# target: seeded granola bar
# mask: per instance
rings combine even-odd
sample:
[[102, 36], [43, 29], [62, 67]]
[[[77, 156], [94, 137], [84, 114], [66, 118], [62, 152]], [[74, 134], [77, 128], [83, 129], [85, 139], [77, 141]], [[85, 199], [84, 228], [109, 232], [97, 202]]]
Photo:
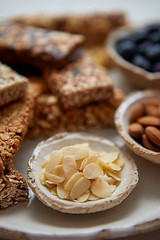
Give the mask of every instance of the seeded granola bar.
[[67, 109], [70, 108], [75, 108], [83, 106], [92, 102], [96, 102], [109, 99], [113, 94], [113, 86], [111, 82], [110, 78], [105, 68], [101, 66], [96, 65], [87, 53], [83, 53], [82, 57], [73, 63], [69, 64], [63, 69], [59, 71], [53, 70], [46, 75], [46, 79], [48, 83], [48, 86], [55, 96], [57, 96], [63, 108]]
[[44, 67], [49, 66], [56, 68], [62, 67], [62, 66], [78, 57], [80, 53], [80, 48], [84, 40], [83, 36], [79, 35], [75, 35], [67, 33], [55, 31], [51, 31], [44, 29], [21, 25], [23, 24], [16, 24], [8, 22], [0, 22], [0, 60], [6, 63], [12, 64], [18, 62], [32, 65], [40, 69]]
[[25, 92], [27, 85], [28, 80], [25, 77], [21, 76], [7, 66], [1, 63], [0, 64], [0, 107], [23, 96]]
[[11, 21], [21, 23], [38, 27], [46, 28], [50, 29], [63, 31], [72, 33], [77, 34], [81, 34], [85, 36], [87, 41], [87, 43], [91, 44], [100, 43], [104, 42], [105, 39], [107, 34], [111, 31], [126, 24], [126, 18], [124, 13], [120, 12], [113, 12], [109, 13], [94, 13], [83, 15], [61, 15], [57, 16], [51, 15], [40, 15], [16, 17]]
[[0, 168], [1, 172], [2, 172], [7, 164], [13, 157], [16, 153], [17, 152], [24, 137], [27, 131], [28, 127], [29, 124], [32, 119], [35, 100], [36, 96], [40, 94], [41, 90], [42, 89], [38, 87], [36, 83], [30, 83], [24, 97], [7, 105], [0, 108], [0, 161]]
[[43, 94], [37, 98], [34, 116], [34, 122], [35, 124], [29, 127], [28, 135], [30, 138], [41, 137], [47, 137], [52, 135], [58, 132], [65, 131], [71, 131], [69, 132], [75, 131], [92, 129], [97, 128], [102, 128], [107, 127], [113, 124], [114, 115], [115, 111], [122, 101], [124, 96], [121, 90], [115, 89], [112, 98], [98, 103], [91, 103], [87, 105], [82, 107], [65, 110], [60, 106], [57, 98], [51, 94]]
[[12, 161], [11, 162], [7, 164], [5, 170], [0, 175], [0, 209], [6, 208], [9, 206], [14, 205], [20, 202], [28, 201], [28, 188], [26, 182], [23, 178], [21, 174], [14, 168]]

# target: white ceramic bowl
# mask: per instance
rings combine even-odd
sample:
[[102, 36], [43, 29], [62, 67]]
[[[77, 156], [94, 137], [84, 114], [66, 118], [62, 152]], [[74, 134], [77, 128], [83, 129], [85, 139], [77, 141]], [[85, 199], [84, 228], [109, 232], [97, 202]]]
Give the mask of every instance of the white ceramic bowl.
[[135, 27], [127, 26], [129, 27], [124, 27], [118, 30], [116, 30], [110, 34], [107, 40], [106, 49], [107, 47], [107, 52], [111, 61], [111, 64], [116, 67], [123, 72], [126, 76], [128, 81], [132, 82], [134, 85], [139, 87], [146, 88], [153, 88], [160, 87], [160, 72], [154, 73], [149, 72], [129, 62], [122, 57], [120, 55], [117, 51], [115, 47], [117, 40], [118, 40], [125, 36], [130, 34], [137, 30], [142, 28], [146, 26]]
[[129, 148], [136, 154], [155, 163], [160, 164], [160, 152], [158, 152], [152, 151], [144, 147], [131, 137], [128, 132], [129, 120], [130, 113], [133, 106], [134, 107], [137, 103], [141, 102], [145, 102], [147, 100], [152, 99], [156, 99], [160, 100], [160, 90], [147, 90], [145, 91], [137, 91], [132, 93], [127, 96], [125, 100], [120, 106], [117, 110], [115, 114], [115, 123], [117, 130], [119, 134], [123, 139], [126, 143]]
[[[119, 204], [126, 198], [136, 185], [138, 181], [138, 174], [136, 166], [133, 159], [125, 153], [117, 146], [108, 140], [101, 137], [96, 136], [88, 134], [76, 133], [62, 133], [54, 136], [45, 141], [44, 141], [37, 145], [30, 160], [28, 164], [28, 183], [32, 190], [39, 199], [46, 205], [54, 209], [64, 212], [78, 214], [96, 212], [108, 209], [113, 207]], [[44, 156], [45, 156], [53, 151], [61, 148], [68, 145], [72, 145], [86, 142], [90, 143], [89, 144], [90, 148], [96, 151], [103, 151], [110, 152], [117, 151], [120, 153], [120, 157], [124, 162], [124, 166], [121, 173], [121, 182], [117, 187], [115, 191], [109, 198], [92, 201], [88, 201], [84, 203], [80, 203], [67, 200], [60, 199], [59, 197], [52, 195], [50, 191], [46, 187], [42, 185], [39, 178], [41, 169], [41, 165], [44, 160]]]

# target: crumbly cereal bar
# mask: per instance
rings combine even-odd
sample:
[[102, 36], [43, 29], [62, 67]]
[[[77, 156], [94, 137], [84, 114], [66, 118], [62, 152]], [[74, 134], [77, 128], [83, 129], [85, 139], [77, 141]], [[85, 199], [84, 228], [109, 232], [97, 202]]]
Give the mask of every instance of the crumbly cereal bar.
[[61, 108], [56, 97], [51, 94], [44, 94], [38, 97], [36, 103], [35, 113], [34, 118], [34, 125], [30, 126], [28, 136], [32, 138], [36, 137], [45, 136], [50, 136], [58, 132], [67, 130], [68, 131], [86, 130], [91, 129], [98, 128], [107, 127], [113, 124], [114, 115], [115, 111], [122, 101], [123, 99], [123, 93], [119, 90], [115, 88], [114, 93], [112, 98], [98, 103], [92, 103], [82, 107], [73, 109], [65, 110]]
[[75, 62], [68, 65], [63, 69], [59, 71], [53, 70], [46, 75], [46, 79], [48, 83], [48, 86], [53, 93], [57, 96], [63, 108], [67, 109], [70, 108], [76, 108], [90, 103], [109, 99], [113, 94], [113, 86], [111, 82], [110, 78], [105, 68], [102, 67], [95, 64], [87, 53], [83, 53], [82, 57]]
[[77, 34], [81, 34], [85, 36], [87, 41], [89, 44], [94, 43], [102, 43], [105, 39], [107, 34], [111, 31], [117, 28], [126, 24], [126, 18], [123, 12], [113, 12], [111, 13], [97, 13], [82, 15], [61, 15], [57, 16], [51, 15], [41, 15], [16, 17], [11, 21], [29, 25], [33, 25], [33, 26], [51, 29], [63, 31], [72, 33]]
[[25, 92], [27, 86], [27, 82], [28, 82], [26, 78], [21, 76], [14, 71], [12, 69], [5, 65], [0, 63], [0, 107], [23, 96]]
[[32, 119], [33, 115], [33, 110], [36, 96], [40, 95], [41, 90], [42, 89], [38, 87], [36, 83], [30, 83], [24, 96], [24, 97], [14, 102], [0, 108], [0, 169], [2, 173], [9, 160], [15, 155], [18, 150], [23, 139], [27, 131], [28, 127], [29, 124]]
[[28, 200], [28, 190], [26, 182], [23, 178], [21, 174], [14, 168], [12, 161], [11, 162], [7, 164], [5, 170], [0, 175], [0, 209], [6, 208], [9, 206], [14, 205], [20, 202], [23, 202]]
[[21, 25], [23, 24], [16, 24], [8, 22], [2, 22], [0, 25], [0, 60], [6, 63], [15, 63], [17, 62], [30, 64], [41, 69], [42, 67], [50, 66], [56, 68], [62, 67], [62, 66], [78, 57], [80, 53], [80, 47], [84, 39], [82, 35], [75, 35], [67, 33], [55, 31], [51, 31], [44, 29]]

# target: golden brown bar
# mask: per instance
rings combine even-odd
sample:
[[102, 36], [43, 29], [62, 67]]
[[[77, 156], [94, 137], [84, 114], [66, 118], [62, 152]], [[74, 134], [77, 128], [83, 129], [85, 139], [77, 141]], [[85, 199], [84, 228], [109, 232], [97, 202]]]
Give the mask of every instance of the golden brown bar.
[[75, 35], [67, 33], [55, 31], [51, 31], [44, 29], [21, 25], [23, 24], [16, 24], [8, 22], [1, 22], [0, 27], [0, 60], [8, 64], [16, 63], [16, 62], [29, 64], [41, 69], [42, 68], [48, 66], [56, 68], [59, 68], [70, 62], [78, 57], [80, 53], [80, 48], [84, 40], [83, 36], [79, 35]]
[[25, 92], [27, 85], [27, 80], [25, 77], [21, 76], [7, 66], [1, 63], [0, 64], [0, 107], [23, 96]]
[[[0, 170], [1, 168], [3, 171], [4, 166], [10, 161], [16, 153], [17, 152], [24, 137], [27, 131], [28, 127], [29, 124], [33, 116], [33, 112], [35, 100], [36, 96], [41, 92], [41, 89], [38, 89], [38, 87], [36, 83], [30, 83], [24, 97], [14, 102], [0, 108], [0, 154], [1, 164]], [[2, 165], [3, 163], [4, 165], [3, 167]]]
[[116, 89], [115, 88], [113, 96], [110, 100], [97, 103], [92, 103], [82, 107], [66, 110], [62, 109], [58, 102], [58, 99], [52, 94], [43, 94], [37, 98], [34, 119], [34, 125], [30, 126], [28, 136], [32, 138], [37, 137], [47, 137], [52, 135], [58, 132], [65, 131], [73, 131], [86, 130], [90, 129], [107, 127], [113, 124], [114, 115], [115, 111], [122, 101], [124, 96], [120, 90]]
[[68, 65], [63, 69], [59, 71], [53, 70], [49, 71], [46, 75], [46, 81], [47, 79], [49, 89], [53, 92], [56, 97], [57, 97], [63, 108], [67, 109], [70, 108], [75, 108], [80, 107], [93, 102], [97, 102], [111, 98], [113, 94], [113, 86], [110, 78], [108, 73], [104, 67], [95, 64], [89, 55], [85, 51], [80, 58], [75, 62]]
[[15, 169], [12, 162], [11, 162], [7, 164], [5, 169], [3, 173], [0, 174], [0, 209], [3, 209], [8, 207], [9, 206], [14, 205], [20, 202], [28, 201], [28, 188], [26, 182], [23, 178], [21, 174]]

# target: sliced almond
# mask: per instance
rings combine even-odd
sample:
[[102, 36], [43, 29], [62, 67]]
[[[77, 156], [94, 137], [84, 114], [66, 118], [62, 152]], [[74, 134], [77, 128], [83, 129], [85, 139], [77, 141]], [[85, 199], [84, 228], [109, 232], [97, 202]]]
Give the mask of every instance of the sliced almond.
[[72, 189], [74, 184], [81, 178], [84, 177], [83, 173], [79, 172], [78, 172], [74, 174], [73, 174], [70, 179], [66, 182], [65, 186], [65, 190], [70, 191], [72, 190], [70, 189]]
[[93, 201], [100, 199], [99, 198], [93, 194], [91, 192], [88, 199], [88, 200]]
[[51, 182], [55, 184], [63, 182], [65, 178], [64, 177], [60, 177], [53, 174], [51, 174], [47, 172], [45, 172], [45, 175], [46, 179], [47, 179]]
[[64, 156], [63, 161], [63, 167], [64, 173], [66, 178], [68, 178], [76, 172], [77, 172], [77, 167], [76, 162], [74, 158], [75, 157], [69, 156]]
[[105, 180], [97, 179], [96, 180], [92, 182], [91, 187], [91, 192], [95, 195], [100, 198], [103, 198], [108, 197], [108, 193], [109, 185]]
[[79, 197], [77, 199], [78, 202], [82, 203], [87, 201], [89, 197], [90, 193], [89, 190], [83, 194]]
[[57, 187], [55, 187], [51, 189], [51, 193], [56, 196], [57, 196]]
[[51, 182], [47, 180], [46, 179], [45, 184], [49, 189], [55, 188], [54, 187], [57, 185], [55, 184], [54, 184]]
[[89, 148], [89, 144], [87, 143], [83, 143], [74, 145], [76, 147], [85, 148]]
[[41, 166], [43, 168], [45, 168], [48, 163], [48, 161], [46, 161], [42, 163]]
[[91, 164], [87, 164], [84, 169], [83, 172], [85, 177], [89, 179], [93, 179], [97, 178], [100, 173], [100, 167], [95, 163], [89, 163]]
[[95, 154], [92, 154], [82, 162], [81, 169], [82, 170], [87, 164], [94, 163], [98, 164], [98, 154], [94, 153]]
[[55, 151], [51, 153], [50, 159], [47, 165], [46, 166], [45, 170], [49, 173], [52, 172], [55, 167], [61, 163], [63, 156], [63, 154], [61, 150], [59, 151]]
[[116, 180], [120, 182], [121, 180], [121, 178], [116, 174], [112, 172], [108, 172], [110, 171], [107, 172], [109, 176], [110, 176]]
[[63, 166], [61, 165], [57, 165], [59, 166], [56, 166], [52, 172], [54, 174], [60, 177], [64, 178], [64, 173]]
[[114, 171], [120, 171], [121, 169], [121, 167], [114, 163], [109, 163], [109, 167]]
[[105, 165], [103, 166], [107, 166], [109, 162], [110, 163], [116, 161], [119, 157], [119, 152], [112, 152], [110, 153], [104, 153], [100, 154], [100, 158], [99, 159], [102, 163], [103, 164]]
[[57, 185], [57, 193], [58, 197], [60, 197], [62, 199], [68, 199], [69, 197], [69, 192], [65, 190], [63, 185], [61, 184], [59, 185]]
[[79, 179], [74, 185], [71, 191], [70, 195], [71, 199], [76, 199], [86, 192], [89, 188], [90, 186], [90, 182], [87, 178], [83, 177]]
[[116, 164], [122, 169], [124, 165], [124, 161], [122, 159], [118, 159], [115, 161], [115, 165]]
[[111, 177], [108, 177], [106, 173], [105, 175], [101, 176], [103, 175], [98, 176], [99, 179], [107, 181], [109, 184], [113, 184], [115, 181], [116, 180]]
[[86, 160], [85, 159], [81, 159], [76, 161], [78, 171], [79, 170], [83, 169], [82, 168], [82, 162]]
[[42, 169], [40, 175], [40, 180], [42, 185], [45, 185], [46, 178], [45, 175], [45, 169]]
[[69, 156], [67, 155], [71, 156], [76, 160], [82, 159], [87, 157], [89, 155], [89, 151], [88, 147], [86, 148], [79, 147], [75, 146], [66, 146], [68, 147], [64, 147], [63, 150], [64, 156]]

